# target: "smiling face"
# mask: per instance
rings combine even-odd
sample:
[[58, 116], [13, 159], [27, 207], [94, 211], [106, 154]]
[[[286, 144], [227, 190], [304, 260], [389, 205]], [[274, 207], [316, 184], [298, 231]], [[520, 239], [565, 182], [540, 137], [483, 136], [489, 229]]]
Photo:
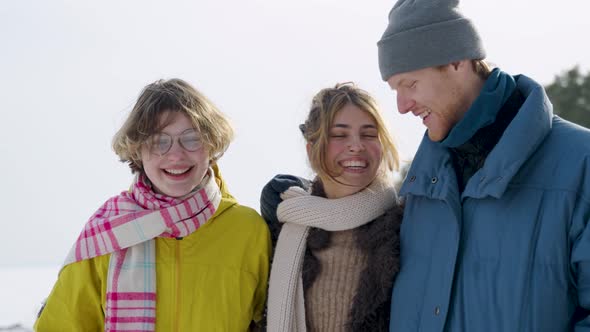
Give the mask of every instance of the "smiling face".
[[179, 139], [182, 135], [186, 135], [194, 128], [192, 123], [188, 116], [181, 112], [175, 112], [167, 111], [160, 116], [159, 120], [161, 125], [168, 123], [160, 132], [173, 137], [172, 145], [168, 151], [163, 155], [159, 155], [155, 149], [150, 149], [158, 140], [158, 135], [152, 135], [150, 144], [144, 144], [141, 149], [141, 158], [144, 172], [151, 182], [155, 192], [172, 197], [181, 197], [186, 195], [199, 185], [208, 170], [210, 163], [209, 151], [206, 146], [202, 144], [196, 151], [188, 151], [181, 146]]
[[397, 92], [397, 103], [398, 111], [402, 114], [411, 113], [421, 118], [423, 124], [428, 128], [428, 135], [431, 140], [437, 142], [442, 141], [450, 131], [463, 117], [471, 105], [478, 93], [477, 84], [473, 87], [474, 77], [477, 78], [470, 67], [470, 62], [465, 61], [440, 67], [431, 67], [393, 75], [387, 81], [391, 88]]
[[321, 178], [327, 198], [343, 197], [359, 191], [368, 186], [375, 178], [382, 160], [382, 148], [376, 123], [372, 116], [358, 107], [349, 103], [336, 113], [331, 127], [325, 153], [328, 169], [333, 177], [324, 176]]

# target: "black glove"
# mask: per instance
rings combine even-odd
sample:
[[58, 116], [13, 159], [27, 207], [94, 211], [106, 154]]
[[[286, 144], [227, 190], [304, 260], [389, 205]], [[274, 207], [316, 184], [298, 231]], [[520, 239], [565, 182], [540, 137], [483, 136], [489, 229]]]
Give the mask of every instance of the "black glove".
[[290, 175], [278, 174], [269, 181], [262, 189], [260, 201], [260, 209], [262, 216], [266, 221], [270, 230], [273, 243], [276, 243], [281, 227], [281, 225], [278, 220], [276, 212], [279, 205], [282, 201], [280, 194], [284, 192], [289, 188], [295, 186], [308, 190], [311, 185], [310, 181], [296, 176]]

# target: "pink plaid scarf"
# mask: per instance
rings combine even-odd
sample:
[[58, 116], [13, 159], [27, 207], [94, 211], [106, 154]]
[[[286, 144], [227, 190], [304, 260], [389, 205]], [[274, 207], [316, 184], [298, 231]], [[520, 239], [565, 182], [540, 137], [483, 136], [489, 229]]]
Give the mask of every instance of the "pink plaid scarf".
[[124, 192], [108, 200], [88, 221], [65, 261], [64, 266], [71, 263], [111, 253], [107, 281], [105, 331], [155, 331], [156, 303], [156, 254], [154, 237], [184, 237], [195, 231], [213, 216], [221, 200], [220, 190], [216, 183], [213, 171], [209, 170], [208, 174], [203, 181], [201, 188], [188, 197], [178, 199], [154, 193], [144, 176], [138, 176], [129, 192]]

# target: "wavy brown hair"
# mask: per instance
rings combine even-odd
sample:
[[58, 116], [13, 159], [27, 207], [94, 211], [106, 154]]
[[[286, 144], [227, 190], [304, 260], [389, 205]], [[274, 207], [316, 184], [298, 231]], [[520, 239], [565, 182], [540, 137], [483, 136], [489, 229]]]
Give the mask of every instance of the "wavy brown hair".
[[111, 146], [122, 162], [128, 163], [130, 168], [133, 173], [142, 171], [141, 149], [151, 136], [159, 132], [171, 122], [172, 117], [160, 118], [167, 112], [181, 112], [189, 118], [202, 137], [204, 145], [208, 148], [210, 160], [213, 164], [224, 154], [233, 138], [234, 132], [232, 127], [227, 118], [202, 94], [186, 82], [177, 78], [166, 80], [159, 80], [146, 86], [142, 91], [132, 110], [123, 125], [115, 135]]

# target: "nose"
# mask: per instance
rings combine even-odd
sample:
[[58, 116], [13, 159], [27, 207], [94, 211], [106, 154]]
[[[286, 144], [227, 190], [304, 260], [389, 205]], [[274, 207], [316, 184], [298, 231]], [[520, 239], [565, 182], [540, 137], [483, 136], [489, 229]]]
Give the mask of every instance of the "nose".
[[401, 91], [397, 90], [397, 104], [398, 112], [401, 114], [405, 114], [409, 112], [414, 106], [415, 105], [415, 101], [407, 96], [406, 95], [406, 94]]
[[360, 137], [355, 135], [356, 136], [351, 136], [348, 147], [350, 152], [359, 152], [364, 150], [364, 145]]
[[185, 151], [180, 144], [179, 140], [177, 139], [173, 139], [172, 144], [172, 145], [166, 155], [170, 158], [177, 158], [184, 154], [184, 150]]

